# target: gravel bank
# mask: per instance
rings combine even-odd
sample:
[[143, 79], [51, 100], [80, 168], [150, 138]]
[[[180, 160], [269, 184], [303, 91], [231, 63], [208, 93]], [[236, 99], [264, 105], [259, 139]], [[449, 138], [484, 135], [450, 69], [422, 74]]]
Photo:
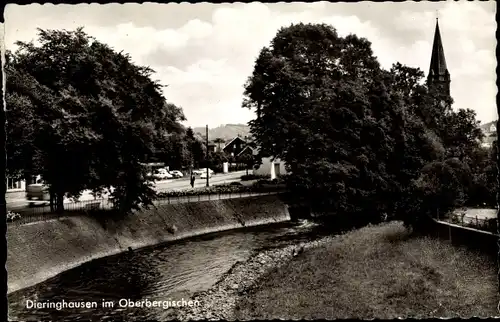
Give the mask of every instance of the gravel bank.
[[253, 287], [260, 277], [273, 268], [281, 266], [300, 254], [304, 250], [319, 246], [332, 241], [336, 237], [326, 237], [315, 241], [288, 246], [284, 248], [268, 250], [255, 255], [245, 262], [238, 262], [210, 289], [204, 292], [196, 293], [192, 299], [198, 301], [202, 304], [197, 307], [187, 307], [177, 310], [175, 318], [179, 320], [236, 320], [233, 316], [233, 311], [239, 297], [244, 295]]

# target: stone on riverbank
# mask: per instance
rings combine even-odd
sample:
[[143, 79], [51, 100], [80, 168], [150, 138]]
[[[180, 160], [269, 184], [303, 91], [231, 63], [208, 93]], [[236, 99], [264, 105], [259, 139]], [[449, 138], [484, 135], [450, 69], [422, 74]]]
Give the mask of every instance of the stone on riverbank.
[[291, 245], [284, 248], [268, 250], [255, 255], [246, 262], [238, 262], [208, 291], [195, 294], [193, 298], [202, 304], [198, 307], [187, 307], [179, 309], [177, 313], [176, 319], [183, 320], [217, 320], [221, 319], [226, 320], [234, 320], [233, 312], [238, 300], [239, 296], [248, 292], [262, 276], [272, 269], [279, 267], [298, 256], [305, 250], [314, 247], [330, 242], [334, 237], [327, 237], [319, 240], [297, 245]]
[[[194, 298], [202, 303], [200, 307], [178, 310], [177, 318], [181, 320], [220, 319], [228, 320], [288, 318], [292, 319], [379, 318], [412, 317], [492, 316], [496, 314], [497, 294], [495, 290], [495, 276], [494, 265], [486, 257], [472, 251], [430, 238], [407, 238], [408, 232], [398, 221], [374, 226], [369, 226], [341, 235], [326, 238], [316, 241], [265, 251], [250, 258], [244, 265], [238, 264], [208, 292], [199, 293]], [[272, 271], [273, 276], [265, 276]]]

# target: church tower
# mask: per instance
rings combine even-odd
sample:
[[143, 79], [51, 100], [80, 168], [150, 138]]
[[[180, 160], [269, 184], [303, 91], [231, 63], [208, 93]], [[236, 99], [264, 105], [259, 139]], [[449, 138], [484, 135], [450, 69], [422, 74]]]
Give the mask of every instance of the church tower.
[[438, 23], [438, 19], [436, 19], [436, 25], [433, 45], [430, 66], [429, 75], [428, 73], [427, 83], [429, 87], [437, 87], [441, 93], [445, 94], [449, 96], [450, 94], [450, 75], [447, 68], [443, 47]]

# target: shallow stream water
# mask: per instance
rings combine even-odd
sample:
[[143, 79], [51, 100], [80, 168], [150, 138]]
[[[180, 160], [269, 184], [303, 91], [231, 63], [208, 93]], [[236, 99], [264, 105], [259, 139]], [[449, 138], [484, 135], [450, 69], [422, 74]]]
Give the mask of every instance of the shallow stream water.
[[[128, 321], [163, 320], [176, 308], [150, 307], [121, 307], [120, 303], [129, 300], [170, 301], [189, 300], [195, 292], [207, 290], [214, 284], [238, 261], [244, 261], [257, 252], [270, 248], [282, 247], [304, 241], [314, 240], [327, 234], [321, 227], [306, 221], [295, 223], [286, 223], [221, 232], [187, 239], [181, 241], [159, 245], [92, 261], [75, 268], [37, 285], [9, 294], [9, 320], [95, 321]], [[95, 303], [96, 307], [82, 308], [34, 308], [28, 306], [37, 302], [39, 306], [48, 303], [54, 305], [63, 301], [67, 304], [84, 302], [88, 305]], [[103, 300], [114, 304], [104, 308]]]

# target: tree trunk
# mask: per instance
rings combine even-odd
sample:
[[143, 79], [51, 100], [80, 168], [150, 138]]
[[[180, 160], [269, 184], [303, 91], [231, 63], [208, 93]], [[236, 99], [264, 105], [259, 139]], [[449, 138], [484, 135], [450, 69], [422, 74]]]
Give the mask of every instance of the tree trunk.
[[33, 176], [31, 172], [32, 171], [24, 171], [25, 184], [26, 186], [32, 184], [33, 182]]
[[50, 192], [50, 208], [51, 212], [55, 212], [55, 199], [56, 199], [55, 195], [51, 190]]
[[64, 193], [59, 192], [58, 194], [57, 192], [56, 203], [56, 212], [60, 214], [64, 211]]

